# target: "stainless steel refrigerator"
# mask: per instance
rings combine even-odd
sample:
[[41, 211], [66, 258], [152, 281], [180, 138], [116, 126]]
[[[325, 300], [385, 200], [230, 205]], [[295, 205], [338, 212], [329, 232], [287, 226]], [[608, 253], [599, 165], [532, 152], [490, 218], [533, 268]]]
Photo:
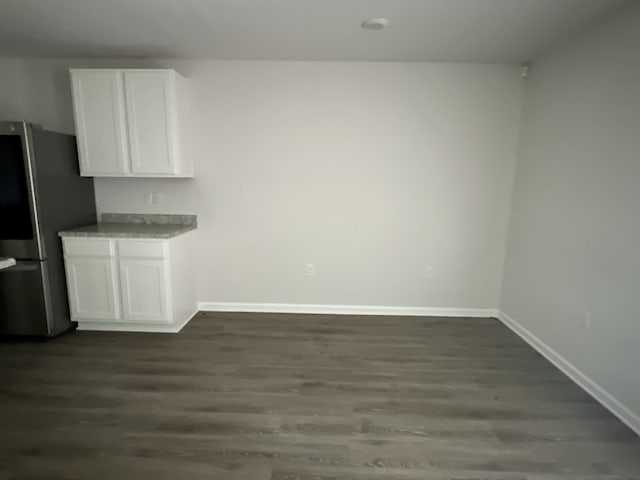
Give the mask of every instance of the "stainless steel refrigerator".
[[55, 336], [73, 327], [69, 313], [61, 242], [57, 235], [58, 231], [96, 222], [96, 212], [93, 179], [79, 176], [75, 136], [48, 131], [26, 122], [0, 122], [0, 257], [16, 258], [16, 265], [0, 270], [0, 335], [20, 335]]

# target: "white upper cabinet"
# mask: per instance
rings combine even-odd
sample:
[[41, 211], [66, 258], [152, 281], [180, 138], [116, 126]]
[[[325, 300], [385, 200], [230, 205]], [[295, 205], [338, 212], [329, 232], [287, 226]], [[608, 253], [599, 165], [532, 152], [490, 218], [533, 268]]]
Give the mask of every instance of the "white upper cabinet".
[[178, 156], [176, 135], [177, 131], [177, 121], [175, 90], [175, 76], [163, 71], [124, 71], [126, 107], [130, 145], [131, 169], [134, 174], [142, 174], [161, 175], [169, 173], [177, 173], [176, 161]]
[[192, 158], [188, 153], [187, 122], [189, 101], [186, 80], [173, 70], [159, 69], [103, 69], [99, 70], [73, 69], [71, 73], [74, 97], [74, 107], [79, 147], [81, 174], [85, 176], [193, 177]]
[[80, 162], [80, 168], [82, 175], [125, 175], [128, 171], [129, 159], [124, 105], [122, 101], [123, 97], [123, 85], [121, 73], [114, 70], [80, 70], [72, 72], [72, 86], [76, 129]]

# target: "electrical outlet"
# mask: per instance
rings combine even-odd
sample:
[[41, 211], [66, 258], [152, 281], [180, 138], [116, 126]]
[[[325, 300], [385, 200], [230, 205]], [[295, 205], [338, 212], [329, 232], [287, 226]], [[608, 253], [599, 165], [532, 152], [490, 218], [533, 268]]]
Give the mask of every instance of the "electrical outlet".
[[306, 276], [315, 276], [316, 270], [315, 264], [309, 263], [308, 262], [305, 266], [305, 270]]
[[425, 278], [432, 278], [434, 274], [434, 270], [432, 266], [431, 265], [427, 265], [425, 268], [424, 274]]

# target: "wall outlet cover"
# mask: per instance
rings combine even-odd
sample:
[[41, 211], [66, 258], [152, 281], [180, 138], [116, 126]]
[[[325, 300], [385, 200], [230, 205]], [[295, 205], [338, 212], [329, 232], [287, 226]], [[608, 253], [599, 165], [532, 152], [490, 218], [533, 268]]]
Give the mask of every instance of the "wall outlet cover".
[[316, 271], [315, 264], [309, 263], [308, 262], [305, 266], [305, 272], [307, 276], [315, 276]]

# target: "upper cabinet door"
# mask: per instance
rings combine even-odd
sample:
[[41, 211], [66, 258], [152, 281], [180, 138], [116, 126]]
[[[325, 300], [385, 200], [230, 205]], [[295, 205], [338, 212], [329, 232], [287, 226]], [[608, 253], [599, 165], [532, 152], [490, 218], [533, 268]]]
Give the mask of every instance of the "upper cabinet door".
[[166, 70], [124, 70], [125, 95], [130, 148], [131, 170], [134, 175], [166, 175], [171, 176], [178, 174], [178, 154], [176, 92], [176, 80], [174, 72]]
[[81, 176], [121, 176], [127, 174], [129, 170], [128, 148], [126, 138], [126, 123], [124, 107], [124, 96], [121, 73], [116, 70], [71, 70], [72, 86], [75, 120], [79, 154]]

